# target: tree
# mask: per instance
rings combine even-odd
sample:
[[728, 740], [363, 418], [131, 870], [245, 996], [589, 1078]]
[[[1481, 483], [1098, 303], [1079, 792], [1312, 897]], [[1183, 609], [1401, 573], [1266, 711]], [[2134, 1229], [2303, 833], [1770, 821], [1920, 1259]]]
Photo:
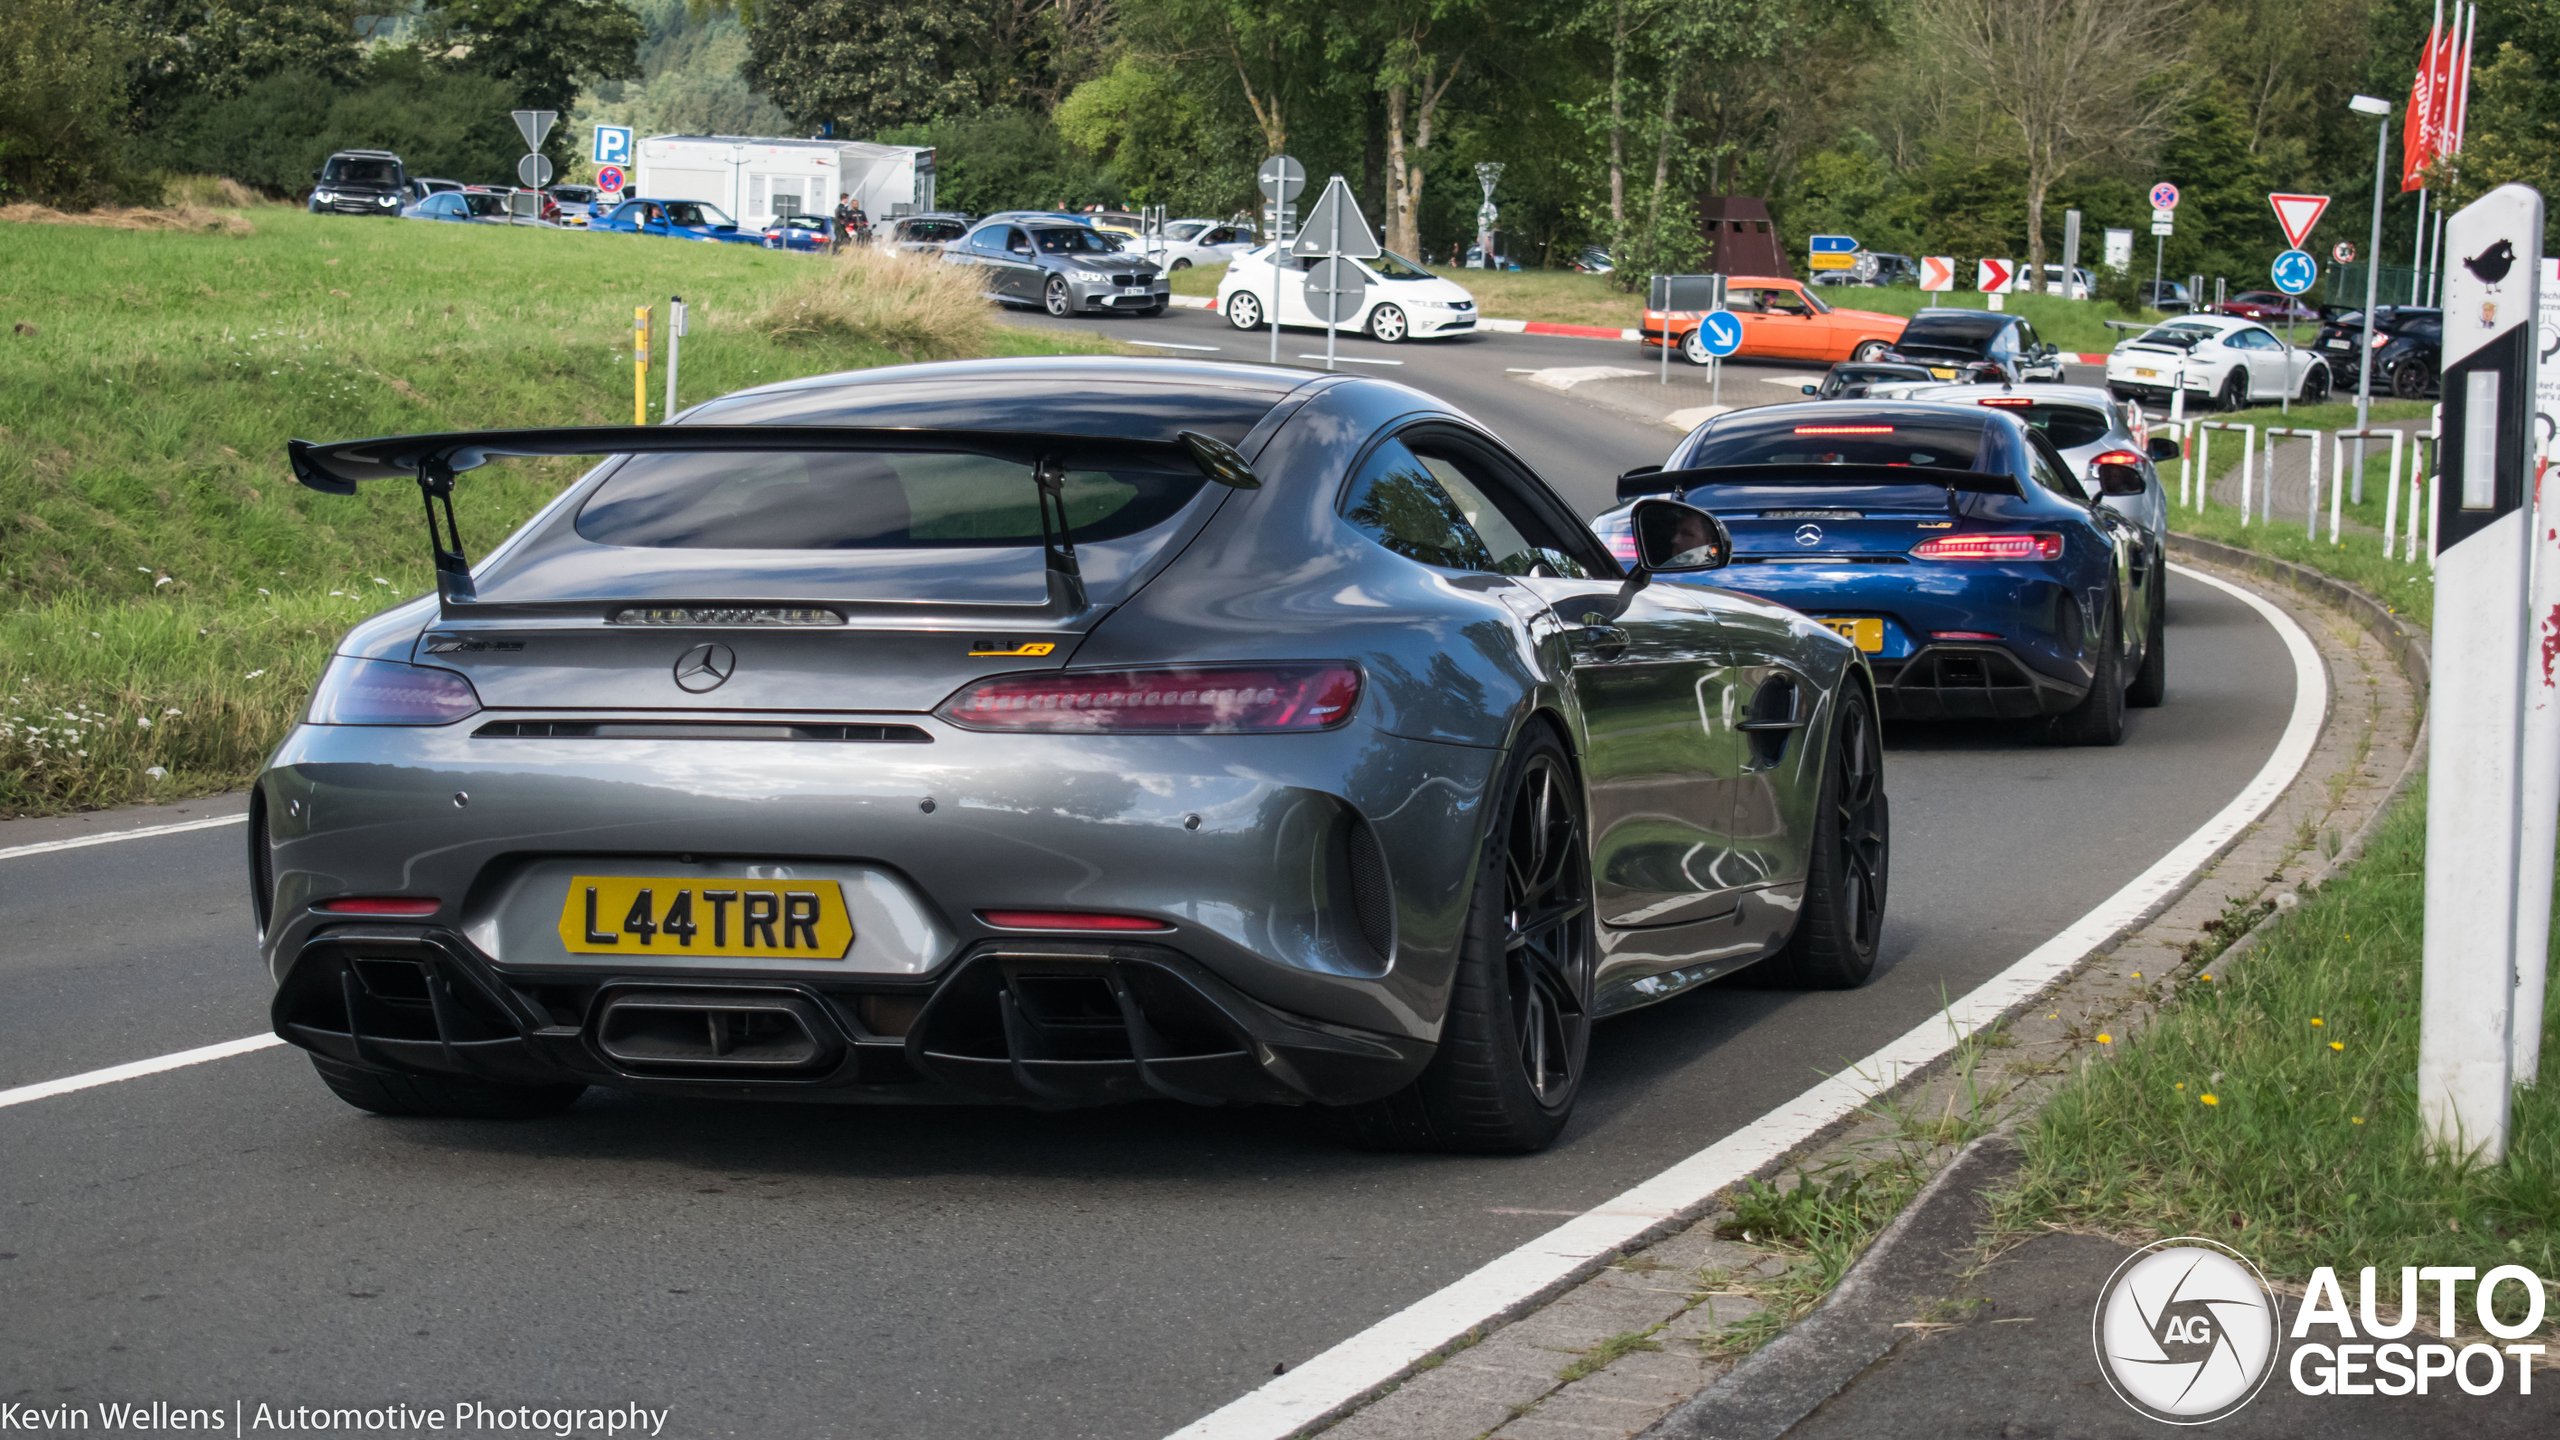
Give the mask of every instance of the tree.
[[120, 25], [131, 40], [134, 60], [134, 104], [143, 127], [155, 126], [180, 104], [195, 97], [222, 98], [238, 94], [259, 80], [286, 71], [302, 72], [334, 88], [353, 83], [362, 65], [354, 19], [366, 7], [358, 0], [133, 0], [119, 8]]
[[2179, 73], [2185, 55], [2185, 15], [2176, 6], [2109, 0], [1914, 0], [1914, 17], [1942, 65], [1973, 92], [1973, 102], [2000, 122], [2001, 148], [2019, 157], [2025, 166], [2029, 280], [2036, 292], [2044, 291], [2043, 207], [2054, 183], [2101, 157], [2128, 155], [2158, 139], [2187, 98], [2190, 86]]
[[1359, 46], [1375, 57], [1374, 86], [1385, 96], [1386, 180], [1385, 248], [1417, 258], [1423, 252], [1419, 223], [1426, 174], [1442, 106], [1473, 52], [1485, 43], [1496, 24], [1483, 0], [1386, 0], [1346, 32], [1345, 47]]
[[88, 0], [11, 0], [0, 8], [0, 201], [85, 206], [111, 198], [126, 183], [123, 128], [129, 44]]
[[646, 33], [640, 18], [619, 0], [437, 0], [425, 18], [435, 46], [461, 46], [460, 66], [500, 80], [512, 90], [520, 107], [567, 113], [576, 99], [582, 79], [638, 77], [637, 50]]

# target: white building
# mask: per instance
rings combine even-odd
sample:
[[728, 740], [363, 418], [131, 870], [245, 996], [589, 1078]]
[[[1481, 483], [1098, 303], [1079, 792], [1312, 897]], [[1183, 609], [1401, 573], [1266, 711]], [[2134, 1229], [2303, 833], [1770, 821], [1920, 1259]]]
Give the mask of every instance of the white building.
[[717, 205], [745, 227], [761, 227], [780, 213], [831, 213], [840, 194], [850, 193], [874, 220], [934, 209], [934, 149], [852, 141], [733, 136], [661, 135], [639, 140], [632, 181], [640, 198], [701, 200]]

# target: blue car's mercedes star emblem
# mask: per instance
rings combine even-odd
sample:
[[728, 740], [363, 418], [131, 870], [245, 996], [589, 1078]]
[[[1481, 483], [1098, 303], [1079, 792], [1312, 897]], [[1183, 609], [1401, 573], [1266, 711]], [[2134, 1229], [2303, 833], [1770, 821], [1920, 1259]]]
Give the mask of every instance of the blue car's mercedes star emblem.
[[1824, 532], [1818, 525], [1808, 523], [1799, 526], [1794, 533], [1794, 538], [1799, 545], [1810, 546], [1818, 545], [1822, 541]]
[[736, 666], [736, 657], [730, 647], [716, 643], [705, 643], [691, 647], [678, 658], [673, 667], [674, 680], [684, 690], [694, 693], [703, 693], [717, 688], [731, 676]]

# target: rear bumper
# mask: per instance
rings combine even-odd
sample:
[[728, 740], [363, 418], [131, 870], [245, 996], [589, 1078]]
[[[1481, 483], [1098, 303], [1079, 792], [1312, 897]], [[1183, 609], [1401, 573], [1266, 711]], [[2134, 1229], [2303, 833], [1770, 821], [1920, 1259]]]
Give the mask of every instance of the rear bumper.
[[2086, 685], [2076, 685], [2039, 672], [2004, 645], [1977, 643], [1933, 643], [1900, 660], [1874, 662], [1880, 709], [1885, 717], [1913, 720], [2026, 719], [2063, 713], [2079, 703], [2087, 693]]
[[314, 1054], [363, 1069], [528, 1084], [573, 1082], [679, 1094], [836, 1102], [1008, 1102], [1057, 1107], [1157, 1098], [1196, 1103], [1350, 1103], [1384, 1096], [1407, 1084], [1431, 1057], [1431, 1043], [1313, 1022], [1252, 1001], [1173, 946], [1012, 940], [980, 942], [931, 982], [849, 982], [666, 973], [603, 975], [498, 966], [460, 934], [438, 927], [371, 925], [331, 928], [302, 945], [276, 994], [271, 1019], [279, 1037]]

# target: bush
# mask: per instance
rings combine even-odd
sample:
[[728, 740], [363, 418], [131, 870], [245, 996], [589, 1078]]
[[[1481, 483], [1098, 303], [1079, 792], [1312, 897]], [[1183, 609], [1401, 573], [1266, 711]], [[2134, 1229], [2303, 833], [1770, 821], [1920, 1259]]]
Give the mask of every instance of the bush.
[[980, 215], [1010, 208], [1044, 209], [1060, 205], [1075, 207], [1116, 198], [1102, 170], [1074, 151], [1045, 116], [1021, 110], [994, 109], [971, 116], [890, 130], [875, 137], [881, 143], [935, 146], [938, 202], [942, 207]]
[[509, 183], [522, 143], [508, 116], [516, 97], [505, 83], [474, 72], [435, 70], [409, 50], [378, 53], [358, 88], [342, 91], [311, 71], [280, 71], [225, 99], [199, 98], [181, 105], [147, 141], [143, 157], [163, 169], [228, 176], [274, 196], [293, 196], [310, 188], [311, 174], [335, 149], [383, 148], [401, 155], [409, 173]]
[[989, 310], [974, 272], [930, 257], [893, 251], [854, 248], [778, 296], [755, 323], [765, 333], [789, 345], [814, 341], [865, 342], [886, 348], [906, 360], [944, 359], [985, 353], [991, 329]]
[[79, 207], [119, 198], [133, 183], [121, 124], [127, 87], [124, 46], [89, 0], [11, 0], [0, 8], [0, 201]]

